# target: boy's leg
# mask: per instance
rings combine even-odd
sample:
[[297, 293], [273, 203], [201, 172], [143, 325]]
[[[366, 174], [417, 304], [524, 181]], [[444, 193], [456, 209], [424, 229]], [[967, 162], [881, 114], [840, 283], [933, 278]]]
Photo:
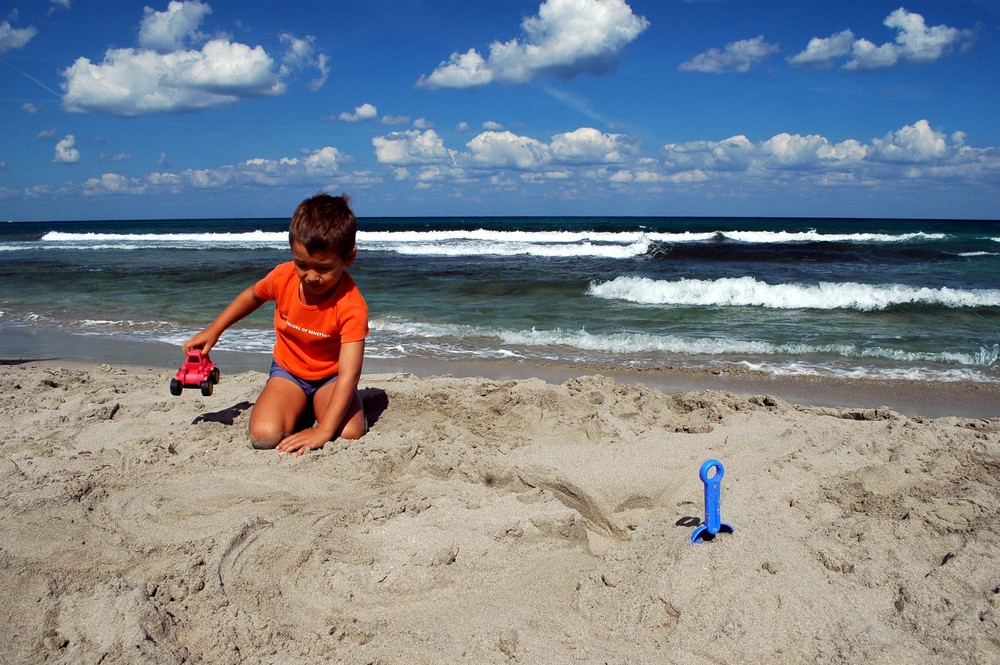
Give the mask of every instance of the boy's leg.
[[282, 439], [294, 433], [296, 422], [307, 405], [307, 398], [302, 388], [290, 380], [280, 377], [272, 377], [267, 382], [261, 394], [255, 403], [252, 411], [249, 426], [250, 441], [255, 449], [270, 449], [276, 447]]
[[[356, 390], [342, 422], [339, 427], [335, 430], [333, 438], [360, 439], [367, 431], [367, 424], [360, 395]], [[321, 419], [332, 400], [336, 383], [332, 381], [318, 389], [313, 398], [313, 407], [316, 414], [317, 420]]]

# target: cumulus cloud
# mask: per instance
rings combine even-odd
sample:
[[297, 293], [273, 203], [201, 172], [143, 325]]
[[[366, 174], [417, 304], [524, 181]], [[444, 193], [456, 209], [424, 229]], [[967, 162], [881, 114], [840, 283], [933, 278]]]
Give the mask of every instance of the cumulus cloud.
[[127, 177], [117, 173], [106, 173], [101, 176], [87, 179], [84, 183], [83, 188], [84, 195], [91, 196], [106, 194], [143, 194], [149, 190], [150, 185], [140, 179]]
[[585, 164], [620, 163], [638, 154], [639, 150], [638, 143], [620, 134], [607, 134], [593, 128], [584, 127], [571, 132], [554, 135], [550, 143], [550, 152], [554, 161], [561, 163], [580, 163]]
[[433, 129], [422, 131], [416, 129], [399, 132], [393, 132], [386, 136], [373, 138], [372, 143], [375, 149], [376, 158], [379, 163], [395, 166], [402, 166], [418, 164], [428, 164], [444, 162], [452, 158], [453, 152], [445, 148], [443, 140]]
[[479, 166], [487, 166], [491, 168], [512, 168], [530, 170], [538, 168], [546, 164], [550, 160], [548, 148], [545, 144], [529, 137], [519, 136], [508, 131], [485, 131], [472, 139], [467, 145], [472, 162]]
[[524, 83], [543, 75], [569, 79], [584, 73], [599, 75], [613, 71], [618, 63], [622, 50], [650, 25], [644, 17], [634, 15], [625, 0], [546, 0], [540, 6], [537, 15], [525, 18], [521, 25], [523, 35], [505, 42], [493, 41], [487, 58], [473, 48], [465, 52], [455, 52], [429, 75], [420, 77], [416, 85], [426, 88], [465, 88], [481, 86], [496, 81], [515, 84]]
[[172, 0], [165, 12], [158, 12], [147, 6], [144, 10], [144, 16], [140, 23], [139, 42], [141, 47], [164, 54], [182, 50], [190, 43], [206, 41], [206, 36], [197, 31], [204, 18], [212, 9], [198, 0], [183, 2]]
[[157, 12], [148, 8], [141, 22], [138, 48], [107, 49], [102, 61], [96, 63], [85, 57], [79, 58], [61, 73], [64, 78], [62, 100], [65, 109], [72, 112], [94, 112], [122, 116], [190, 112], [234, 103], [242, 99], [283, 94], [288, 89], [283, 79], [293, 68], [310, 65], [318, 67], [323, 75], [312, 85], [321, 85], [327, 72], [325, 56], [315, 56], [311, 38], [299, 39], [285, 33], [281, 38], [288, 48], [281, 67], [260, 45], [253, 47], [221, 37], [209, 39], [198, 49], [192, 47], [207, 38], [198, 29], [211, 8], [198, 0], [182, 2], [172, 1], [165, 12]]
[[505, 174], [517, 172], [522, 183], [583, 180], [601, 181], [620, 186], [692, 186], [709, 182], [786, 182], [795, 179], [817, 186], [871, 185], [878, 182], [955, 179], [970, 181], [995, 179], [994, 173], [1000, 169], [1000, 151], [966, 146], [967, 136], [959, 130], [948, 136], [934, 129], [923, 119], [866, 142], [853, 138], [833, 141], [823, 135], [782, 132], [759, 142], [740, 134], [719, 141], [705, 140], [664, 145], [656, 159], [642, 155], [638, 139], [620, 134], [604, 133], [590, 126], [554, 135], [547, 141], [509, 131], [483, 131], [466, 143], [464, 150], [451, 150], [433, 130], [400, 132], [372, 140], [380, 163], [392, 168], [395, 178], [422, 184], [495, 180], [509, 187], [511, 181]]
[[736, 41], [727, 44], [723, 50], [712, 48], [679, 65], [678, 70], [685, 72], [712, 73], [718, 74], [727, 73], [747, 73], [753, 65], [762, 60], [772, 53], [779, 50], [779, 45], [766, 43], [762, 34], [756, 38]]
[[414, 174], [406, 167], [441, 167], [430, 170], [439, 176], [466, 177], [472, 172], [492, 172], [498, 169], [509, 169], [534, 174], [544, 179], [552, 179], [556, 173], [561, 180], [570, 176], [563, 166], [580, 168], [622, 163], [639, 156], [639, 142], [620, 134], [603, 133], [596, 129], [583, 127], [573, 131], [554, 135], [549, 142], [503, 130], [491, 130], [483, 131], [466, 143], [466, 153], [448, 149], [439, 135], [434, 130], [397, 132], [373, 139], [378, 162], [397, 168], [396, 179], [408, 179]]
[[891, 67], [899, 63], [921, 64], [936, 61], [957, 47], [964, 48], [970, 47], [975, 36], [974, 30], [956, 28], [943, 25], [928, 27], [923, 16], [900, 7], [887, 16], [883, 24], [897, 33], [894, 41], [877, 45], [866, 38], [856, 38], [850, 28], [826, 38], [812, 38], [804, 50], [788, 59], [791, 64], [797, 66], [831, 67], [839, 58], [850, 57], [842, 67], [850, 70], [867, 71]]
[[992, 175], [1000, 166], [1000, 152], [994, 148], [978, 149], [965, 145], [966, 137], [963, 132], [955, 132], [949, 137], [933, 129], [927, 120], [922, 119], [864, 144], [854, 138], [835, 143], [822, 136], [782, 133], [755, 144], [742, 134], [720, 141], [699, 141], [665, 145], [661, 151], [663, 168], [665, 172], [688, 173], [699, 172], [710, 177], [738, 176], [764, 179], [797, 175], [804, 178], [815, 178], [814, 182], [823, 185], [872, 183], [882, 181], [961, 178], [968, 182], [996, 178]]
[[126, 116], [195, 111], [234, 103], [243, 98], [284, 93], [286, 87], [273, 69], [274, 62], [261, 46], [253, 47], [224, 40], [211, 40], [199, 51], [180, 51], [163, 55], [150, 50], [114, 49], [107, 51], [103, 63], [95, 64], [86, 58], [80, 58], [62, 73], [65, 78], [63, 105], [70, 112], [95, 112]]
[[37, 29], [33, 27], [21, 28], [13, 28], [9, 21], [5, 20], [0, 23], [0, 56], [11, 50], [23, 48], [37, 33]]
[[[944, 134], [933, 130], [927, 120], [919, 120], [913, 125], [906, 126], [894, 132], [890, 132], [882, 138], [873, 140], [872, 158], [877, 160], [918, 164], [936, 161], [946, 157], [949, 153], [949, 148]], [[964, 144], [964, 133], [960, 136]]]
[[75, 136], [70, 134], [58, 141], [55, 147], [55, 152], [53, 162], [58, 163], [75, 163], [79, 161], [81, 156], [79, 151], [75, 146]]
[[663, 147], [664, 164], [668, 171], [731, 172], [739, 171], [759, 174], [776, 170], [825, 170], [851, 168], [861, 163], [870, 154], [870, 149], [853, 139], [834, 144], [823, 136], [780, 133], [765, 141], [754, 143], [745, 136], [739, 135], [720, 141], [699, 141], [667, 145]]
[[376, 119], [378, 115], [377, 107], [369, 103], [364, 103], [356, 108], [353, 113], [341, 112], [338, 117], [341, 121], [350, 122], [356, 122]]
[[790, 63], [797, 66], [807, 66], [830, 67], [834, 59], [849, 54], [855, 41], [854, 33], [850, 29], [846, 29], [827, 38], [811, 38], [805, 50], [789, 58]]

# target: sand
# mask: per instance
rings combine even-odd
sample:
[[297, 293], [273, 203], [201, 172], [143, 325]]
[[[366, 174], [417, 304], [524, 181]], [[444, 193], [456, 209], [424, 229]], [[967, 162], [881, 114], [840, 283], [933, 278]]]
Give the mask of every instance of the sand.
[[[259, 371], [225, 374], [213, 397], [168, 394], [170, 371], [120, 366], [8, 361], [0, 370], [0, 492], [0, 662], [107, 663], [803, 663], [996, 663], [1000, 654], [1000, 418], [913, 417], [885, 408], [802, 407], [765, 394], [740, 395], [714, 390], [669, 394], [596, 375], [554, 384], [531, 378], [512, 380], [368, 374], [361, 381], [371, 432], [358, 442], [336, 442], [300, 458], [248, 449], [245, 424], [265, 377]], [[699, 466], [709, 457], [723, 461], [721, 517], [736, 530], [693, 545], [689, 536], [705, 514]]]

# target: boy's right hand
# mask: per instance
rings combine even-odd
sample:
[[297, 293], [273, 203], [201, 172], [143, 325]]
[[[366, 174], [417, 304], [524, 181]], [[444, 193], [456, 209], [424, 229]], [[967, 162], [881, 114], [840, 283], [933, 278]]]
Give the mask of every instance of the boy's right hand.
[[208, 356], [211, 349], [218, 340], [218, 336], [204, 330], [193, 336], [184, 342], [182, 348], [184, 356], [193, 348], [200, 348], [204, 356]]

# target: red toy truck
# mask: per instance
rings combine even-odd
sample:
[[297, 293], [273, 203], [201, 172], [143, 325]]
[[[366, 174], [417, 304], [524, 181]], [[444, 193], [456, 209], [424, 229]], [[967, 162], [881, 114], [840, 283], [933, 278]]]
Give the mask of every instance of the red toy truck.
[[187, 355], [187, 359], [181, 366], [175, 377], [170, 383], [170, 391], [172, 395], [177, 396], [181, 395], [183, 388], [195, 388], [200, 387], [203, 396], [211, 396], [215, 385], [219, 382], [221, 374], [219, 368], [206, 356], [202, 356], [201, 349], [191, 349]]

